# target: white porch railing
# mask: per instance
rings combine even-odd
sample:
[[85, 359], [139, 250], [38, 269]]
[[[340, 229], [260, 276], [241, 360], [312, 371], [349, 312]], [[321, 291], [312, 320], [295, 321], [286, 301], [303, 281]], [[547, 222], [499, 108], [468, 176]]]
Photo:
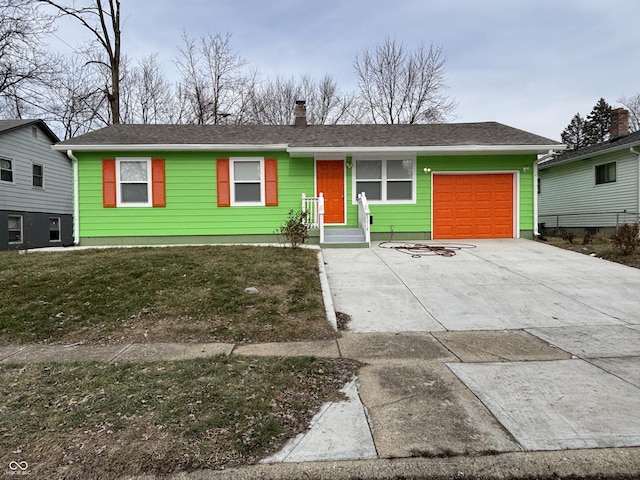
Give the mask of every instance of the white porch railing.
[[309, 228], [318, 228], [320, 236], [320, 243], [324, 243], [324, 199], [322, 191], [318, 197], [307, 197], [303, 192], [302, 197], [302, 205], [301, 209], [303, 213], [306, 213], [306, 223]]
[[364, 192], [358, 194], [357, 200], [358, 208], [358, 217], [359, 227], [364, 231], [365, 237], [365, 241], [370, 244], [370, 226], [371, 218], [369, 206], [366, 196]]

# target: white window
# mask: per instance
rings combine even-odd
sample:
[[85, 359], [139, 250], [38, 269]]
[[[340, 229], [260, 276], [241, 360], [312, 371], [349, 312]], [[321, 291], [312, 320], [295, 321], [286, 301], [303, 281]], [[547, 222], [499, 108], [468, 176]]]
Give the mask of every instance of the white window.
[[13, 183], [13, 161], [9, 159], [4, 158], [0, 158], [0, 181], [8, 182]]
[[150, 159], [144, 158], [129, 158], [125, 159], [117, 159], [116, 175], [117, 187], [117, 206], [151, 206], [151, 200], [152, 196], [151, 191], [152, 186], [151, 177], [151, 163]]
[[50, 233], [49, 237], [51, 242], [61, 242], [60, 225], [60, 217], [49, 217], [49, 233]]
[[363, 159], [355, 161], [354, 190], [354, 196], [364, 192], [368, 201], [384, 203], [415, 203], [415, 159], [398, 159], [376, 160]]
[[44, 169], [43, 165], [34, 163], [32, 165], [32, 186], [38, 188], [44, 188]]
[[22, 216], [13, 216], [9, 215], [8, 218], [8, 242], [11, 244], [18, 244], [22, 243], [23, 235], [23, 225]]
[[262, 158], [250, 157], [245, 158], [230, 158], [231, 205], [264, 206], [264, 167]]

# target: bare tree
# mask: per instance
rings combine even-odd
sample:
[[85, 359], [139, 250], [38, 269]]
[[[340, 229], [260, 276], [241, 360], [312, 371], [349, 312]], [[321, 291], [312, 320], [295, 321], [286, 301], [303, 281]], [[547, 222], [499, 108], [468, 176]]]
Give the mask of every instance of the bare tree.
[[192, 39], [185, 33], [183, 37], [183, 46], [179, 48], [179, 53], [175, 63], [181, 76], [180, 89], [183, 101], [187, 103], [189, 110], [186, 121], [199, 124], [210, 123], [214, 124], [225, 123], [236, 123], [237, 115], [242, 112], [243, 96], [238, 94], [248, 84], [242, 70], [247, 62], [232, 50], [230, 42], [231, 34], [222, 35], [220, 34], [203, 36], [196, 40]]
[[300, 99], [302, 95], [302, 90], [300, 85], [293, 77], [288, 79], [281, 76], [276, 76], [275, 78], [263, 82], [256, 88], [252, 103], [252, 112], [255, 123], [273, 125], [290, 125], [293, 121], [293, 112], [295, 101]]
[[445, 65], [446, 61], [441, 48], [432, 45], [428, 48], [422, 45], [412, 52], [407, 51], [401, 43], [397, 43], [394, 39], [387, 38], [372, 51], [367, 50], [355, 59], [354, 66], [358, 79], [360, 100], [367, 109], [367, 120], [377, 123], [395, 124], [400, 123], [428, 123], [444, 121], [451, 115], [455, 107], [455, 103], [445, 95]]
[[41, 83], [46, 82], [48, 76], [54, 72], [57, 65], [54, 57], [46, 52], [42, 40], [43, 36], [51, 32], [52, 28], [53, 17], [43, 12], [30, 0], [0, 0], [0, 102], [2, 110], [7, 115], [20, 118], [30, 109], [28, 100], [31, 92]]
[[104, 74], [106, 71], [106, 80], [102, 90], [110, 106], [110, 122], [116, 124], [121, 122], [120, 108], [120, 76], [121, 54], [120, 5], [120, 0], [84, 0], [85, 5], [77, 7], [74, 0], [70, 6], [56, 0], [38, 0], [36, 1], [53, 7], [60, 15], [69, 16], [77, 20], [92, 36], [92, 43], [90, 47], [85, 49], [84, 53], [87, 57], [87, 64], [96, 65]]
[[342, 94], [333, 78], [328, 73], [317, 82], [307, 75], [304, 75], [301, 80], [301, 98], [307, 101], [307, 116], [309, 123], [318, 125], [325, 124], [350, 123], [357, 122], [353, 108], [355, 103], [353, 95], [348, 95]]
[[352, 95], [343, 95], [338, 88], [336, 83], [330, 75], [326, 75], [318, 82], [308, 75], [303, 75], [299, 80], [277, 76], [273, 79], [266, 80], [256, 86], [252, 102], [253, 119], [256, 123], [285, 125], [292, 124], [294, 120], [294, 107], [296, 100], [305, 100], [307, 108], [307, 122], [317, 125], [324, 124], [349, 123], [354, 120], [352, 108], [354, 100]]
[[173, 95], [172, 87], [157, 61], [157, 55], [153, 54], [142, 58], [134, 66], [130, 66], [128, 59], [123, 57], [121, 67], [121, 119], [123, 123], [141, 123], [145, 124], [172, 123], [173, 116], [172, 112], [176, 109], [176, 102]]
[[76, 56], [73, 56], [63, 60], [61, 71], [53, 82], [47, 88], [42, 90], [35, 98], [44, 118], [48, 121], [52, 129], [57, 132], [60, 137], [66, 139], [88, 132], [94, 129], [108, 124], [109, 118], [109, 108], [102, 90], [99, 86], [99, 80], [95, 71], [91, 69], [87, 69], [84, 61]]
[[637, 94], [630, 97], [623, 96], [617, 102], [621, 104], [629, 111], [630, 131], [634, 132], [640, 130], [640, 94]]

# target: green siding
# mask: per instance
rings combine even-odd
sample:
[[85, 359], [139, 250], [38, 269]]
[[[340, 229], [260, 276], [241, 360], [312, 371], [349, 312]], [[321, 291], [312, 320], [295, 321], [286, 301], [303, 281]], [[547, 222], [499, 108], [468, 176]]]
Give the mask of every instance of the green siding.
[[[520, 183], [519, 188], [519, 228], [522, 233], [533, 230], [534, 223], [533, 194], [534, 190], [533, 181], [533, 164], [536, 159], [536, 155], [470, 155], [466, 156], [418, 156], [417, 161], [417, 167], [416, 204], [391, 205], [373, 204], [369, 206], [375, 221], [371, 229], [374, 238], [380, 238], [381, 234], [409, 232], [415, 234], [431, 231], [431, 174], [424, 173], [424, 168], [430, 168], [432, 173], [445, 172], [519, 172]], [[349, 205], [349, 225], [355, 226], [357, 222], [357, 205]], [[349, 198], [353, 198], [351, 194], [350, 170], [348, 174]], [[528, 168], [527, 172], [522, 172], [524, 167]]]
[[[634, 214], [639, 211], [639, 166], [638, 157], [627, 150], [597, 155], [595, 157], [552, 166], [539, 172], [541, 190], [538, 196], [540, 221], [546, 223], [546, 227], [581, 228], [614, 227], [622, 222], [635, 221], [635, 215], [619, 215], [609, 212], [630, 212]], [[616, 182], [595, 185], [595, 166], [616, 161]]]
[[[278, 158], [279, 205], [275, 207], [256, 206], [248, 207], [217, 207], [215, 159], [235, 156], [229, 152], [212, 153], [196, 152], [143, 152], [115, 154], [108, 152], [103, 154], [79, 153], [80, 237], [113, 237], [165, 236], [177, 233], [185, 236], [274, 234], [285, 220], [290, 209], [300, 209], [302, 192], [313, 195], [313, 159], [300, 159], [290, 160], [286, 153], [260, 152], [244, 152], [241, 156], [256, 156], [268, 158]], [[101, 161], [105, 158], [126, 156], [165, 158], [166, 193], [167, 205], [163, 208], [144, 207], [102, 208]]]
[[[263, 238], [267, 241], [277, 241], [277, 232], [291, 209], [300, 210], [302, 193], [312, 197], [315, 193], [314, 158], [290, 158], [286, 152], [154, 152], [106, 153], [75, 152], [79, 162], [79, 186], [80, 236], [82, 244], [117, 243], [124, 237], [123, 243], [147, 243], [143, 238], [154, 237], [160, 242], [179, 243], [176, 239], [211, 241], [228, 241], [234, 238]], [[416, 202], [412, 204], [370, 205], [373, 217], [372, 238], [384, 238], [392, 232], [398, 237], [430, 238], [431, 220], [431, 175], [422, 171], [428, 167], [434, 172], [463, 172], [520, 171], [519, 199], [521, 232], [533, 230], [533, 169], [534, 155], [470, 155], [466, 156], [421, 156], [417, 158]], [[102, 208], [102, 158], [127, 157], [165, 158], [166, 208]], [[216, 159], [235, 156], [278, 158], [278, 187], [279, 205], [275, 207], [217, 207]], [[352, 169], [346, 169], [347, 226], [357, 226], [357, 206], [353, 200]], [[522, 173], [523, 167], [530, 167], [528, 172]]]

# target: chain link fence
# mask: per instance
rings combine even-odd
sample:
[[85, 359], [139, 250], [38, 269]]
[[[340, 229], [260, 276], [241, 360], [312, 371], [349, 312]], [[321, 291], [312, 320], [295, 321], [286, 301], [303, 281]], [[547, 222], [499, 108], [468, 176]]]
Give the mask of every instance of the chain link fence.
[[542, 234], [556, 235], [560, 235], [565, 232], [581, 233], [585, 231], [594, 234], [599, 232], [606, 233], [612, 233], [620, 226], [626, 223], [632, 224], [640, 221], [640, 212], [631, 212], [626, 211], [596, 212], [570, 213], [550, 214], [539, 214], [539, 229]]

